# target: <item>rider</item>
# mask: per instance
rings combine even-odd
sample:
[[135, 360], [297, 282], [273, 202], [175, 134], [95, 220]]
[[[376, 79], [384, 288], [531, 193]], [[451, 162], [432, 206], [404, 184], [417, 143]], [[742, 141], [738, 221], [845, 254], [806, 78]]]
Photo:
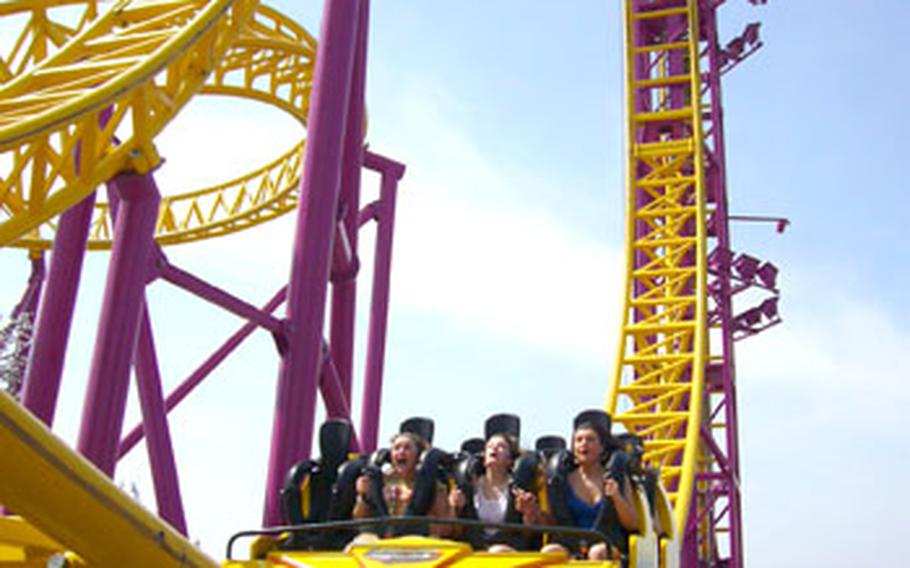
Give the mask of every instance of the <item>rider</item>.
[[[425, 515], [429, 517], [446, 518], [451, 517], [444, 486], [435, 481], [434, 495], [426, 511], [417, 511], [409, 509], [417, 480], [417, 469], [419, 457], [426, 447], [426, 443], [414, 433], [404, 432], [395, 435], [391, 440], [390, 457], [390, 467], [380, 473], [381, 479], [375, 480], [368, 474], [359, 475], [355, 485], [357, 495], [352, 514], [353, 519], [382, 516], [401, 516], [406, 514]], [[445, 536], [449, 528], [434, 525], [429, 532], [434, 536]], [[381, 503], [377, 503], [375, 488], [377, 481], [381, 494]]]
[[[473, 483], [464, 488], [469, 495], [456, 486], [449, 494], [449, 502], [454, 514], [462, 518], [475, 519], [489, 523], [515, 523], [538, 524], [543, 520], [535, 495], [517, 486], [512, 477], [512, 468], [519, 451], [517, 441], [506, 433], [495, 433], [488, 438], [484, 447], [482, 473], [473, 478]], [[481, 531], [469, 530], [466, 537], [475, 549], [487, 548], [492, 552], [509, 552], [526, 547], [526, 536], [516, 532], [503, 532], [490, 527]]]
[[[609, 415], [598, 411], [582, 412], [576, 419], [571, 446], [571, 463], [563, 472], [552, 475], [549, 484], [551, 502], [564, 504], [562, 518], [557, 514], [557, 522], [580, 528], [599, 530], [607, 535], [620, 552], [626, 552], [629, 533], [638, 530], [638, 513], [634, 505], [631, 484], [627, 475], [607, 471], [605, 464], [611, 449], [617, 452], [614, 441], [610, 435]], [[577, 540], [556, 537], [556, 542], [543, 547], [545, 552], [577, 547]], [[605, 560], [608, 555], [607, 543], [599, 543], [588, 549], [587, 557], [593, 560]]]

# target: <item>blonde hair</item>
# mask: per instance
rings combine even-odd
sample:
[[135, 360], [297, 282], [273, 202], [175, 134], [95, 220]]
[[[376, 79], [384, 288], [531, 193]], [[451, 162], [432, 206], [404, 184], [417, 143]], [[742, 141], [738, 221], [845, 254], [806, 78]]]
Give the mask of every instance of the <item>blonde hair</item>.
[[400, 438], [405, 438], [413, 443], [418, 454], [422, 453], [426, 448], [427, 444], [421, 437], [411, 432], [401, 432], [393, 435], [390, 439], [390, 444], [393, 445]]

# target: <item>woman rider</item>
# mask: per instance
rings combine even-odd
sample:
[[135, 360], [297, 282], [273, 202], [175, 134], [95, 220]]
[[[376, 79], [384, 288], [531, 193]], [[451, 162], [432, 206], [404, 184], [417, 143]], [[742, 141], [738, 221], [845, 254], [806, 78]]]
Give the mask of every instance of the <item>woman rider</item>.
[[[616, 545], [625, 548], [628, 534], [637, 530], [639, 521], [637, 511], [633, 503], [632, 491], [628, 476], [623, 475], [618, 479], [607, 474], [604, 464], [607, 451], [610, 447], [609, 418], [604, 412], [602, 416], [607, 420], [585, 420], [592, 414], [585, 412], [577, 418], [573, 434], [571, 451], [576, 467], [566, 475], [563, 495], [552, 495], [551, 499], [564, 499], [569, 518], [561, 520], [579, 528], [600, 530], [613, 537]], [[588, 550], [588, 559], [603, 560], [609, 555], [606, 543], [598, 543]], [[567, 550], [562, 544], [553, 543], [544, 547], [543, 551]]]
[[[389, 516], [400, 516], [406, 513], [414, 492], [418, 459], [425, 446], [424, 442], [413, 433], [405, 432], [397, 434], [392, 438], [390, 452], [391, 467], [382, 473], [381, 494], [385, 510]], [[353, 519], [361, 519], [377, 515], [377, 504], [371, 503], [370, 496], [372, 481], [370, 477], [364, 474], [358, 477], [355, 486], [357, 494], [352, 514]], [[426, 516], [430, 517], [445, 518], [449, 517], [449, 509], [444, 488], [440, 486], [435, 489], [434, 496]], [[448, 531], [447, 527], [432, 526], [430, 532], [434, 536], [444, 536]]]
[[[499, 433], [490, 436], [485, 444], [483, 458], [483, 473], [475, 478], [471, 487], [470, 501], [462, 490], [455, 486], [449, 495], [449, 503], [456, 516], [474, 518], [487, 523], [515, 523], [536, 524], [541, 522], [541, 512], [534, 495], [514, 485], [511, 473], [514, 461], [519, 452], [517, 442], [507, 434]], [[492, 552], [510, 552], [522, 547], [525, 537], [520, 533], [505, 533], [492, 528], [485, 528], [481, 531], [469, 531], [468, 539], [475, 548], [487, 548]]]

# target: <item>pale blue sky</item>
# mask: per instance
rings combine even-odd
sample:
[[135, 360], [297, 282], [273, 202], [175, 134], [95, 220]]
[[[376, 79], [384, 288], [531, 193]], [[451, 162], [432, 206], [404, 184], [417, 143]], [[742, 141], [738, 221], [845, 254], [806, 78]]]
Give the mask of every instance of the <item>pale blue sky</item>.
[[[371, 147], [408, 164], [399, 199], [382, 437], [412, 413], [434, 415], [440, 444], [451, 446], [480, 431], [483, 418], [496, 411], [514, 411], [525, 419], [526, 445], [542, 433], [565, 433], [576, 410], [602, 404], [615, 354], [622, 249], [623, 189], [621, 30], [619, 2], [413, 2], [373, 1], [368, 94]], [[765, 46], [724, 82], [730, 200], [733, 213], [785, 215], [794, 223], [782, 237], [763, 226], [736, 226], [734, 246], [780, 266], [784, 325], [737, 346], [747, 560], [750, 565], [898, 565], [896, 546], [910, 503], [900, 488], [908, 467], [905, 411], [910, 393], [897, 357], [910, 349], [910, 331], [900, 312], [908, 282], [903, 218], [908, 207], [898, 139], [909, 123], [901, 56], [910, 6], [899, 0], [874, 2], [772, 0], [762, 9], [734, 0], [722, 12], [722, 33], [729, 39], [752, 20], [761, 20]], [[173, 416], [190, 530], [216, 556], [229, 532], [258, 524], [277, 362], [269, 336], [260, 333]], [[203, 101], [188, 108], [157, 143], [168, 162], [158, 177], [162, 190], [228, 176], [209, 172], [261, 163], [298, 134], [282, 115], [246, 102]], [[264, 302], [286, 277], [291, 224], [286, 220], [242, 236], [169, 250], [171, 260], [256, 303]], [[238, 322], [160, 283], [148, 292], [167, 385], [174, 385]], [[76, 428], [104, 268], [104, 256], [90, 255], [58, 424], [63, 436], [71, 439]], [[19, 253], [0, 250], [0, 312], [11, 308], [25, 279], [25, 261]], [[318, 35], [321, 3], [276, 2]], [[123, 464], [119, 478], [138, 482], [146, 504], [152, 500], [141, 458], [135, 454]]]

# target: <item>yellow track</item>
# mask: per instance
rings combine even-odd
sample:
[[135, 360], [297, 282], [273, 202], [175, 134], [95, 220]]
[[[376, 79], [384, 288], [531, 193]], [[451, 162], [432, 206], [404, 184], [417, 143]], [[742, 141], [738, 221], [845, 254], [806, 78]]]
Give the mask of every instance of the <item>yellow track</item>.
[[103, 182], [124, 170], [148, 171], [160, 162], [152, 140], [199, 89], [237, 38], [257, 4], [251, 0], [215, 0], [211, 2], [193, 1], [119, 2], [75, 36], [64, 48], [0, 87], [0, 148], [6, 161], [0, 185], [0, 246], [6, 245], [80, 201]]
[[[0, 503], [27, 516], [29, 524], [9, 519], [0, 524], [0, 546], [23, 545], [25, 559], [11, 565], [22, 566], [47, 556], [53, 547], [61, 545], [77, 552], [89, 566], [106, 567], [126, 566], [156, 568], [164, 566], [215, 567], [215, 563], [168, 525], [149, 512], [119, 489], [102, 473], [58, 439], [40, 422], [6, 393], [0, 392], [0, 467], [4, 473], [0, 487]], [[32, 529], [32, 525], [46, 535], [52, 535], [59, 545]]]
[[[202, 94], [226, 95], [256, 100], [284, 110], [300, 123], [305, 125], [315, 54], [315, 39], [300, 25], [271, 8], [259, 4], [249, 23], [216, 66], [200, 90]], [[156, 242], [164, 245], [210, 238], [241, 230], [267, 221], [294, 209], [302, 170], [303, 140], [293, 148], [268, 164], [235, 179], [208, 188], [163, 196], [156, 231]], [[83, 0], [70, 0], [53, 4], [48, 3], [20, 2], [0, 6], [0, 16], [26, 11], [32, 13], [10, 52], [0, 59], [0, 72], [4, 78], [21, 75], [62, 45], [97, 15], [97, 3]], [[94, 250], [110, 248], [112, 229], [109, 204], [97, 199], [87, 248]], [[49, 248], [55, 235], [56, 221], [51, 219], [9, 245], [37, 250]], [[54, 20], [48, 12], [59, 4], [65, 6], [84, 5], [83, 15], [75, 26]]]
[[[706, 312], [706, 228], [707, 224], [701, 123], [697, 1], [689, 0], [676, 8], [633, 13], [631, 0], [625, 1], [625, 33], [627, 129], [626, 278], [623, 315], [617, 364], [606, 407], [616, 420], [645, 439], [645, 461], [659, 468], [673, 508], [675, 535], [686, 526], [696, 470], [703, 408], [704, 378], [708, 338]], [[687, 31], [682, 37], [663, 44], [636, 47], [634, 28], [641, 19], [677, 17]], [[647, 124], [666, 123], [688, 133], [684, 138], [668, 133], [656, 141], [641, 143], [638, 136]], [[657, 104], [644, 113], [636, 109], [635, 90], [643, 87], [655, 89]], [[649, 77], [633, 77], [635, 57], [648, 57], [653, 66]], [[681, 105], [671, 94], [681, 84], [690, 95]], [[687, 58], [686, 69], [671, 69], [670, 59]]]
[[[7, 17], [6, 23], [17, 18], [24, 24], [7, 53], [0, 53], [0, 83], [4, 83], [16, 76], [22, 75], [28, 69], [34, 66], [62, 47], [77, 33], [96, 17], [98, 12], [98, 0], [58, 0], [54, 2], [39, 2], [24, 0], [3, 2], [0, 6], [0, 17]], [[73, 5], [84, 9], [74, 24], [68, 16]], [[65, 13], [62, 17], [59, 12]]]
[[[202, 94], [225, 95], [257, 100], [284, 110], [300, 123], [305, 125], [316, 49], [315, 40], [304, 28], [271, 8], [259, 4], [250, 23], [216, 66], [201, 90]], [[302, 170], [303, 140], [290, 150], [268, 164], [233, 180], [210, 187], [162, 197], [155, 240], [162, 245], [194, 241], [235, 232], [267, 221], [295, 209]], [[95, 206], [88, 249], [107, 249], [111, 246], [112, 224], [108, 203], [100, 201]], [[16, 241], [13, 246], [41, 249], [50, 247], [56, 224], [50, 221]]]

